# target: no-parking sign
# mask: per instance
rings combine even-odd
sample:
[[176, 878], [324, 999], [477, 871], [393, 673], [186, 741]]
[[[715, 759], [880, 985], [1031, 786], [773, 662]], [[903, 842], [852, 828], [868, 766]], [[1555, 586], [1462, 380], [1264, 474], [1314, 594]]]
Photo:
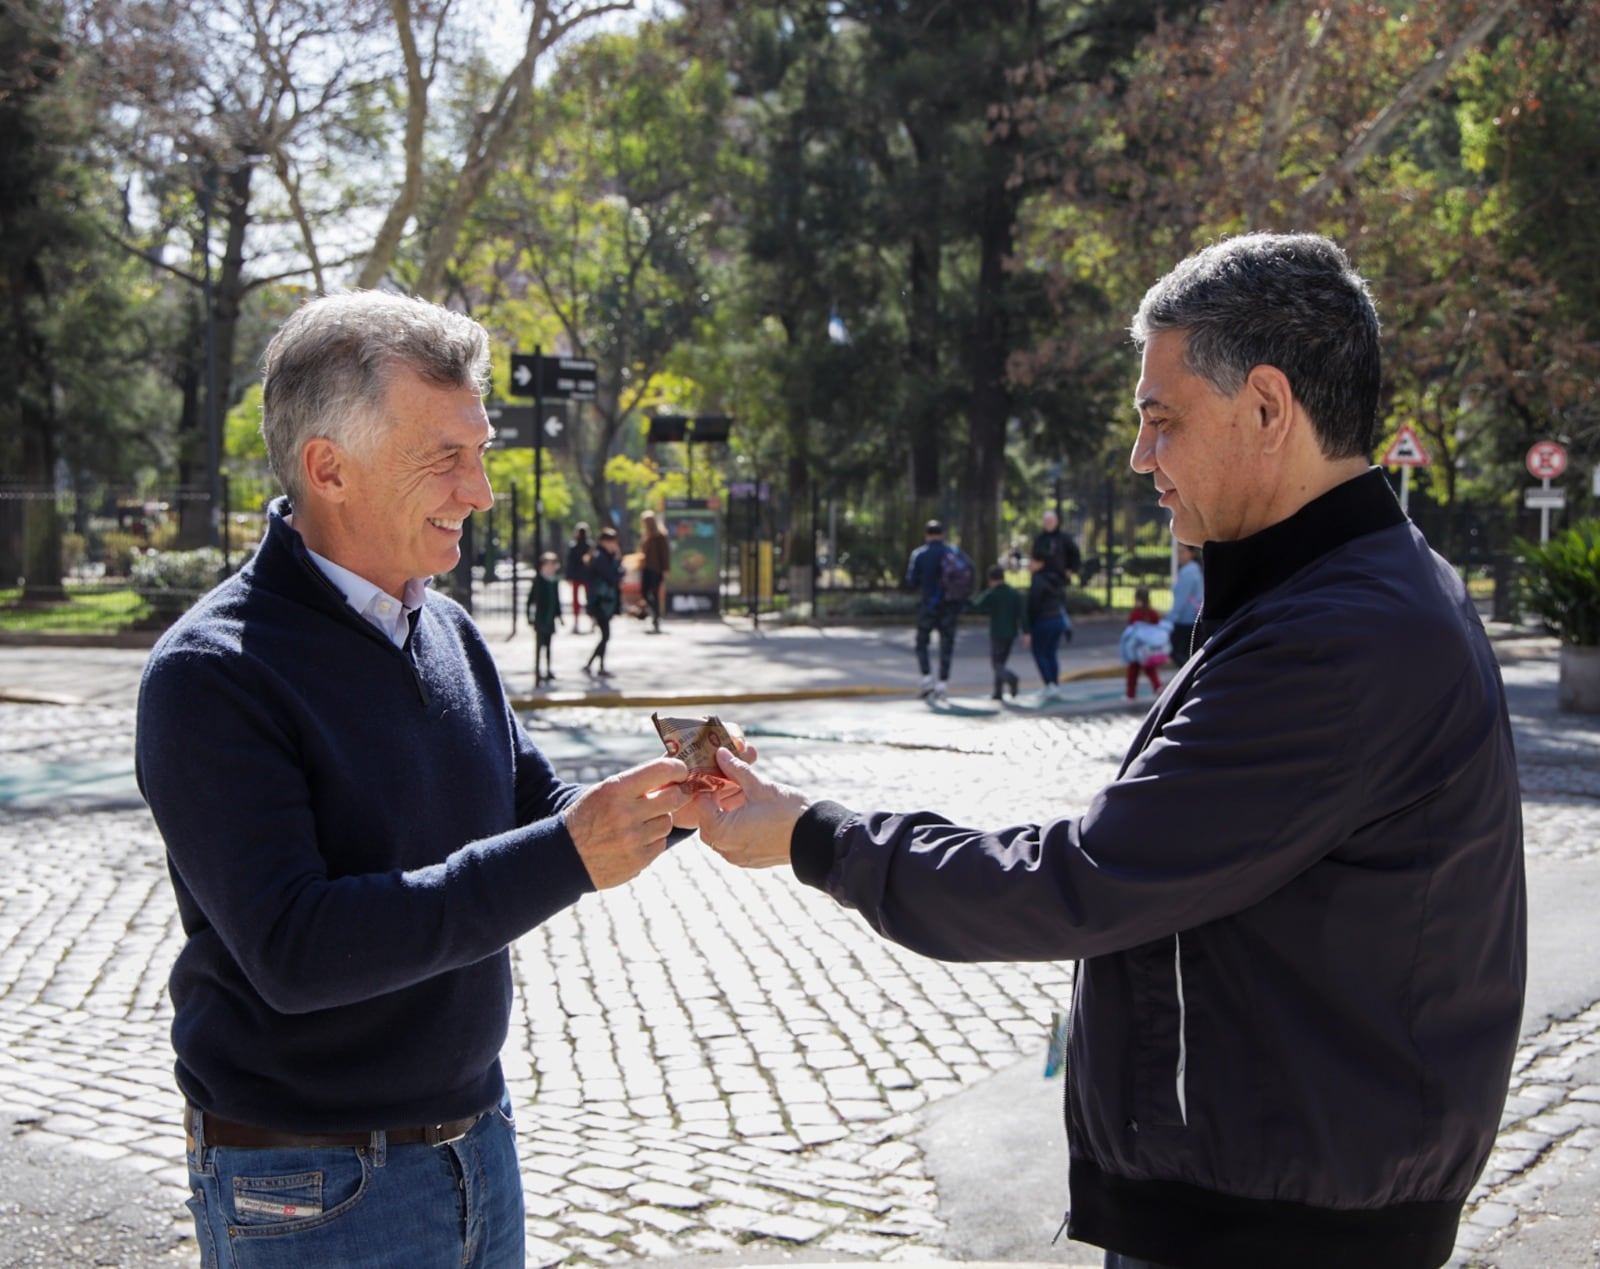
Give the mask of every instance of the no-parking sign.
[[1527, 453], [1525, 461], [1527, 470], [1535, 479], [1550, 480], [1558, 478], [1565, 472], [1567, 465], [1567, 453], [1564, 447], [1556, 441], [1544, 440], [1533, 444]]

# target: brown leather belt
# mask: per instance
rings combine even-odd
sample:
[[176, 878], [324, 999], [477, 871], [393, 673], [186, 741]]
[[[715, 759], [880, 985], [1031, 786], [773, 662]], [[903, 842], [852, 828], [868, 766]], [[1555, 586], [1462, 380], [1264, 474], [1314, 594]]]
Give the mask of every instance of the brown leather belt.
[[[371, 1144], [372, 1132], [304, 1133], [284, 1131], [230, 1121], [185, 1105], [184, 1126], [189, 1148], [194, 1148], [196, 1126], [201, 1127], [204, 1141], [209, 1146], [245, 1148], [304, 1148], [363, 1147]], [[383, 1130], [389, 1147], [412, 1144], [440, 1145], [456, 1140], [466, 1135], [483, 1116], [479, 1114], [439, 1124]]]

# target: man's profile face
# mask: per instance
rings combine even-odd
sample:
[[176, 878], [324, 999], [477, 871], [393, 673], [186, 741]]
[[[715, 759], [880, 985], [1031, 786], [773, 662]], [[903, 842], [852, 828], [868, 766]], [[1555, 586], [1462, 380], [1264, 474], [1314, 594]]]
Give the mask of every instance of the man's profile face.
[[1146, 344], [1136, 398], [1141, 422], [1129, 462], [1134, 471], [1152, 476], [1162, 506], [1172, 513], [1172, 531], [1180, 542], [1198, 547], [1207, 541], [1231, 541], [1247, 536], [1269, 525], [1270, 479], [1262, 454], [1253, 406], [1257, 398], [1248, 385], [1235, 397], [1225, 397], [1183, 365], [1186, 332], [1168, 329], [1154, 334]]
[[396, 373], [382, 404], [385, 425], [370, 455], [344, 454], [350, 489], [342, 513], [349, 557], [340, 562], [399, 598], [409, 577], [424, 578], [451, 570], [458, 564], [464, 522], [473, 510], [488, 510], [493, 501], [482, 460], [493, 433], [478, 392], [472, 387], [440, 386], [402, 369]]
[[1059, 518], [1057, 514], [1054, 510], [1047, 510], [1043, 513], [1042, 520], [1042, 524], [1045, 531], [1052, 532], [1056, 530], [1059, 524]]

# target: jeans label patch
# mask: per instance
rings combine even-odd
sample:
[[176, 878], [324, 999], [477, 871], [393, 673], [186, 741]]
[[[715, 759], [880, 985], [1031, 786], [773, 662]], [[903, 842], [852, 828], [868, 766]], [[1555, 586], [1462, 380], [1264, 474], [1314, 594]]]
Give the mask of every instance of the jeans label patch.
[[260, 1198], [240, 1193], [234, 1200], [238, 1213], [273, 1217], [279, 1219], [296, 1219], [321, 1215], [322, 1207], [321, 1202], [293, 1202]]

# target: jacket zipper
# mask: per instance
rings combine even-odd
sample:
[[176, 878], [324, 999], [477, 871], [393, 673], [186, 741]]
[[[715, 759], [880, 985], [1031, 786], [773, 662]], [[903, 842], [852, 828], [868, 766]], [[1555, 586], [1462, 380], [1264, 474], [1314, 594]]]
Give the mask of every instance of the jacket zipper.
[[1186, 1039], [1186, 1007], [1181, 959], [1181, 935], [1174, 934], [1174, 964], [1178, 1010], [1178, 1050], [1175, 1077], [1176, 1096], [1183, 1125], [1187, 1126], [1186, 1079], [1187, 1048]]

